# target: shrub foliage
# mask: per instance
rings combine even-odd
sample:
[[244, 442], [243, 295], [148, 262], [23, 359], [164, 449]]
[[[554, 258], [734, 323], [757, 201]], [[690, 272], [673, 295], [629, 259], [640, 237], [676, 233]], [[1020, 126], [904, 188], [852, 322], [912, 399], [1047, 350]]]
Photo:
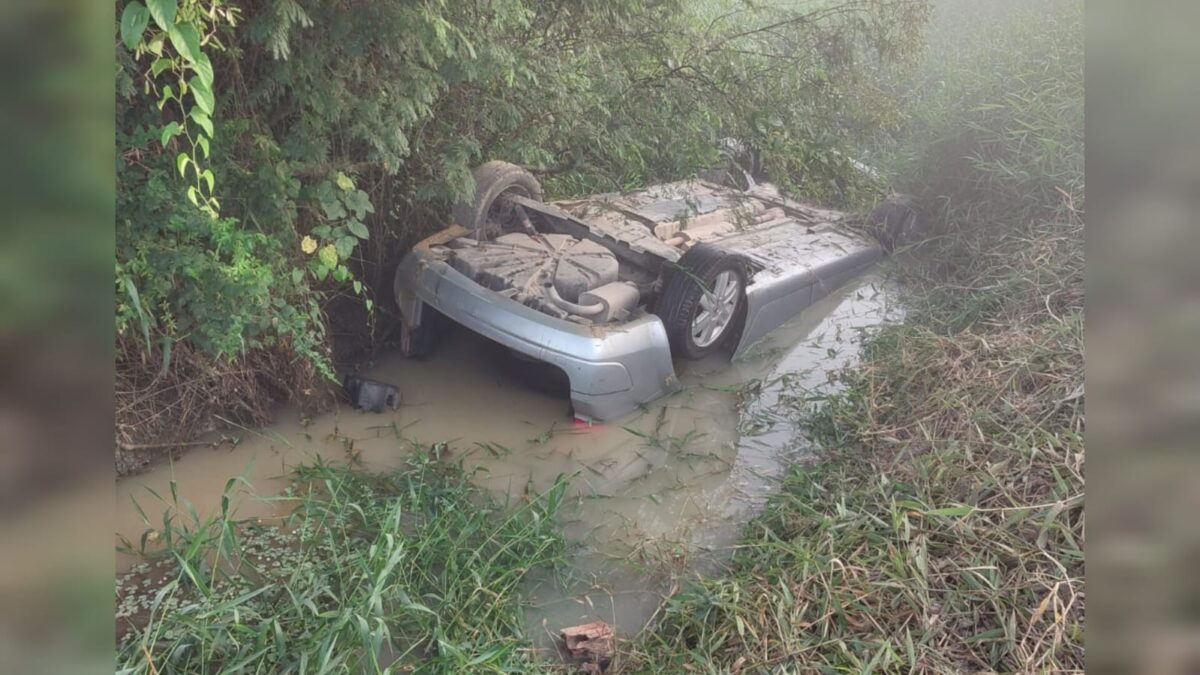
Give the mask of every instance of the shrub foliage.
[[[246, 372], [260, 372], [258, 355], [272, 353], [316, 374], [332, 375], [332, 356], [366, 339], [384, 338], [394, 319], [388, 299], [390, 269], [405, 246], [443, 223], [453, 200], [471, 191], [471, 167], [494, 157], [526, 165], [541, 176], [552, 196], [635, 187], [653, 180], [683, 178], [719, 160], [715, 142], [721, 136], [740, 136], [762, 149], [766, 164], [787, 186], [823, 201], [854, 200], [867, 188], [850, 164], [850, 142], [895, 116], [895, 107], [873, 83], [876, 67], [911, 58], [927, 8], [924, 0], [840, 0], [792, 5], [722, 0], [512, 0], [472, 3], [437, 0], [129, 0], [117, 6], [118, 69], [117, 334], [123, 412], [170, 405], [178, 357], [204, 360], [199, 370], [216, 373], [240, 358]], [[133, 441], [142, 420], [130, 411], [118, 436]], [[330, 344], [332, 315], [354, 339]], [[244, 399], [242, 408], [262, 414], [261, 403]]]

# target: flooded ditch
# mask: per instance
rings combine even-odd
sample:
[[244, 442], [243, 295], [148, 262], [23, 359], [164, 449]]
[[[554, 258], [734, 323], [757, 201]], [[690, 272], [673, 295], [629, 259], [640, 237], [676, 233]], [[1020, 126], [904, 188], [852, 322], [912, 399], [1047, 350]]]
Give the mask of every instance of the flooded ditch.
[[[289, 467], [321, 458], [333, 461], [353, 460], [374, 471], [401, 465], [416, 446], [444, 443], [442, 457], [477, 469], [476, 482], [502, 499], [547, 489], [561, 476], [570, 477], [570, 501], [561, 512], [565, 533], [572, 543], [572, 583], [565, 588], [542, 577], [528, 580], [523, 594], [532, 602], [525, 621], [535, 639], [567, 626], [603, 619], [628, 637], [642, 628], [656, 610], [663, 593], [693, 573], [718, 573], [743, 527], [761, 507], [785, 469], [810, 453], [793, 399], [828, 388], [830, 374], [855, 360], [861, 330], [898, 316], [894, 289], [877, 275], [868, 275], [833, 293], [772, 334], [748, 356], [732, 364], [723, 356], [676, 365], [684, 390], [618, 422], [588, 426], [570, 420], [567, 399], [540, 393], [514, 380], [512, 369], [497, 366], [496, 351], [482, 338], [464, 330], [454, 331], [432, 359], [408, 362], [397, 355], [386, 356], [363, 374], [399, 386], [402, 404], [398, 410], [379, 414], [360, 413], [346, 407], [306, 420], [297, 411], [283, 410], [269, 429], [243, 431], [234, 447], [195, 449], [116, 484], [117, 536], [136, 543], [148, 528], [133, 501], [156, 524], [172, 491], [202, 514], [218, 509], [230, 478], [241, 475], [255, 490], [238, 485], [229, 492], [237, 516], [270, 519], [280, 514], [281, 503], [265, 499], [285, 489]], [[118, 571], [127, 571], [140, 562], [131, 555], [118, 556]]]

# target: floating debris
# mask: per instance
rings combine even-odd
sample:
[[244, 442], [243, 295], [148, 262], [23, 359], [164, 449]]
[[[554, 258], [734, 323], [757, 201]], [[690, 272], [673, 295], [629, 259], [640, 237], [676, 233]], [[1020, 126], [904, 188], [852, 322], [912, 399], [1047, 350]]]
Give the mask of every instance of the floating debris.
[[561, 629], [560, 634], [566, 648], [572, 657], [583, 662], [582, 671], [589, 673], [599, 673], [604, 671], [611, 661], [614, 648], [614, 635], [612, 627], [601, 619], [594, 622]]
[[343, 386], [348, 397], [353, 405], [357, 408], [365, 411], [382, 412], [386, 409], [395, 409], [399, 407], [400, 399], [398, 388], [394, 385], [355, 375], [346, 375], [343, 379]]

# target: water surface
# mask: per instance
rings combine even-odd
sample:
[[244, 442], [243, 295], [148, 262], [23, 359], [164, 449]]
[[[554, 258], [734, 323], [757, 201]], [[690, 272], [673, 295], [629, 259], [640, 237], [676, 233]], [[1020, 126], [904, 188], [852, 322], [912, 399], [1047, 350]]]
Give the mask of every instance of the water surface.
[[[541, 577], [530, 579], [525, 592], [533, 604], [526, 617], [536, 638], [566, 626], [604, 618], [627, 636], [640, 630], [659, 605], [660, 596], [695, 573], [717, 573], [741, 530], [760, 508], [787, 467], [812, 455], [801, 425], [802, 398], [829, 390], [831, 374], [856, 359], [861, 331], [897, 315], [894, 290], [879, 277], [871, 274], [836, 291], [772, 334], [746, 356], [733, 363], [723, 356], [675, 364], [685, 389], [619, 421], [589, 426], [571, 420], [566, 399], [541, 393], [514, 379], [512, 368], [499, 365], [495, 347], [466, 330], [454, 331], [431, 359], [416, 362], [387, 354], [365, 374], [400, 386], [402, 408], [382, 414], [361, 413], [344, 406], [309, 420], [293, 409], [280, 411], [277, 423], [268, 429], [240, 431], [236, 446], [196, 449], [117, 483], [117, 534], [136, 542], [147, 528], [132, 500], [154, 520], [166, 507], [153, 493], [168, 499], [172, 479], [178, 496], [204, 515], [217, 508], [231, 476], [244, 476], [259, 496], [275, 495], [285, 488], [289, 467], [320, 457], [338, 461], [354, 460], [373, 470], [399, 466], [415, 447], [444, 442], [442, 456], [480, 469], [475, 480], [502, 500], [549, 488], [560, 475], [571, 476], [571, 497], [562, 515], [566, 534], [576, 545], [571, 560], [572, 583], [566, 588]], [[237, 516], [279, 516], [280, 504], [262, 500], [240, 485], [232, 490]], [[124, 556], [117, 563], [124, 570], [134, 561]]]

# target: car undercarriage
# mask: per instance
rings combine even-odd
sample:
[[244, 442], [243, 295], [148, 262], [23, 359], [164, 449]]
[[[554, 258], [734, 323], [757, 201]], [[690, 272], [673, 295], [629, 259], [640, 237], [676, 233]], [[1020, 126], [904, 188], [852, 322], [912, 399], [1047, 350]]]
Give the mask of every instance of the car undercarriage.
[[752, 183], [746, 191], [700, 180], [677, 181], [626, 194], [607, 194], [543, 204], [540, 185], [527, 171], [505, 162], [489, 162], [475, 171], [476, 199], [455, 207], [455, 224], [419, 243], [397, 269], [396, 293], [403, 320], [402, 351], [421, 358], [437, 343], [433, 334], [446, 316], [530, 358], [555, 365], [568, 374], [577, 416], [608, 420], [675, 388], [672, 358], [700, 358], [721, 349], [738, 354], [821, 297], [869, 267], [884, 254], [885, 244], [855, 224], [874, 224], [877, 231], [895, 234], [911, 227], [916, 214], [894, 207], [881, 218], [856, 219], [843, 213], [792, 200], [771, 185]]

